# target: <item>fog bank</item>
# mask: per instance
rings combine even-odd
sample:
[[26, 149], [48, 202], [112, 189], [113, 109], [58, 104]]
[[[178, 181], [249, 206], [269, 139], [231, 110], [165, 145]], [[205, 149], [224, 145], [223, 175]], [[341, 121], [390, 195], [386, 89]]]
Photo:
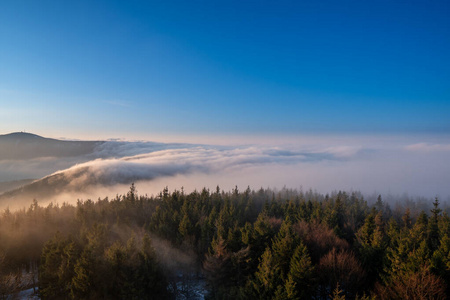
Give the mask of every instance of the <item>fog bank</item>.
[[357, 190], [367, 194], [379, 193], [384, 194], [408, 194], [414, 196], [433, 197], [438, 196], [445, 200], [450, 194], [450, 140], [398, 139], [375, 137], [361, 139], [305, 139], [277, 146], [268, 144], [238, 145], [228, 145], [224, 146], [178, 143], [169, 144], [146, 142], [107, 142], [96, 148], [94, 152], [88, 156], [62, 160], [58, 158], [42, 158], [38, 160], [13, 162], [9, 161], [0, 161], [4, 165], [10, 164], [12, 168], [18, 172], [22, 170], [46, 170], [71, 164], [69, 168], [63, 168], [21, 190], [1, 199], [1, 203], [12, 203], [25, 195], [29, 201], [34, 198], [43, 201], [74, 201], [79, 198], [97, 198], [122, 193], [126, 187], [135, 182], [140, 193], [155, 194], [167, 186], [171, 189], [184, 189], [188, 191], [205, 187], [213, 189], [218, 185], [226, 191], [237, 185], [240, 189], [264, 187], [277, 188], [312, 189], [322, 193], [327, 193], [337, 190]]

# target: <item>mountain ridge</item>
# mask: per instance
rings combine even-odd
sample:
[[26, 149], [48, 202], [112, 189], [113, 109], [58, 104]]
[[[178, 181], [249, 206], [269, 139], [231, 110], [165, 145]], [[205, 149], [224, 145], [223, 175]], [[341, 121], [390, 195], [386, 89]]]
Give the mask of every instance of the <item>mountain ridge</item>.
[[23, 132], [15, 132], [7, 134], [0, 135], [0, 160], [24, 160], [45, 157], [71, 157], [91, 154], [96, 147], [104, 143], [104, 141], [71, 141], [61, 140], [43, 137], [35, 134]]
[[8, 139], [15, 138], [36, 138], [49, 139], [35, 134], [26, 132], [20, 131], [22, 132], [13, 132], [6, 134], [4, 134], [0, 135], [0, 139], [1, 139], [10, 138]]

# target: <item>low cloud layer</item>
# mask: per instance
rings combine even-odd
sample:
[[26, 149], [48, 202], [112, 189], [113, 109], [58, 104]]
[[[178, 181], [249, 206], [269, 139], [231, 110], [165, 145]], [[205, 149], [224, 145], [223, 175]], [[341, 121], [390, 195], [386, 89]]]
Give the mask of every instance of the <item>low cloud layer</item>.
[[[240, 148], [218, 148], [210, 146], [197, 146], [188, 148], [161, 150], [147, 153], [115, 158], [93, 160], [56, 173], [50, 176], [61, 175], [74, 187], [98, 184], [105, 185], [124, 184], [136, 181], [151, 180], [162, 177], [171, 177], [177, 175], [184, 175], [200, 173], [211, 175], [223, 173], [235, 170], [258, 166], [287, 166], [304, 162], [315, 162], [325, 160], [342, 160], [341, 156], [328, 152], [306, 152], [286, 150], [277, 148], [246, 147]], [[137, 149], [131, 149], [133, 153]]]
[[438, 144], [422, 143], [418, 143], [416, 144], [408, 145], [404, 148], [411, 151], [424, 152], [449, 152], [450, 150], [450, 144]]
[[[53, 193], [70, 195], [73, 199], [88, 197], [94, 198], [126, 192], [125, 187], [135, 181], [140, 193], [156, 193], [166, 186], [173, 190], [183, 187], [187, 190], [200, 189], [205, 186], [212, 189], [218, 185], [227, 191], [236, 185], [243, 190], [248, 186], [256, 189], [260, 187], [280, 188], [284, 186], [291, 188], [315, 189], [320, 192], [325, 193], [337, 190], [359, 190], [366, 194], [377, 193], [404, 194], [431, 197], [438, 195], [442, 198], [447, 198], [450, 194], [450, 143], [435, 143], [416, 141], [382, 141], [378, 138], [371, 144], [369, 139], [360, 142], [356, 139], [350, 142], [335, 140], [310, 143], [292, 144], [281, 147], [256, 145], [244, 146], [222, 146], [183, 144], [169, 144], [142, 142], [108, 142], [101, 145], [88, 157], [73, 158], [69, 160], [53, 160], [49, 158], [28, 162], [19, 162], [19, 171], [28, 165], [29, 169], [38, 168], [44, 170], [71, 164], [73, 166], [54, 172], [35, 186], [48, 189], [51, 185]], [[10, 164], [13, 169], [13, 162], [1, 162]]]

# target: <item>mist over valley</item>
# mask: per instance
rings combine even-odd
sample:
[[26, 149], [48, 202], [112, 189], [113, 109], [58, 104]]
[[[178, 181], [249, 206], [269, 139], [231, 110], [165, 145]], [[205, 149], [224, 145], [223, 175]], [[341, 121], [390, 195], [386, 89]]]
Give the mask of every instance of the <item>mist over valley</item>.
[[266, 144], [216, 145], [177, 143], [164, 143], [141, 141], [76, 141], [49, 139], [28, 133], [15, 133], [0, 136], [0, 179], [0, 206], [14, 208], [27, 207], [34, 198], [43, 203], [73, 203], [78, 199], [95, 199], [107, 196], [112, 197], [126, 190], [134, 182], [142, 194], [157, 194], [166, 186], [172, 189], [198, 190], [204, 187], [214, 190], [217, 185], [228, 191], [235, 187], [270, 188], [312, 189], [325, 193], [341, 190], [362, 192], [367, 195], [380, 194], [387, 196], [399, 196], [407, 193], [412, 196], [447, 199], [450, 193], [446, 180], [450, 175], [450, 150], [448, 141], [424, 140], [418, 139], [394, 140], [390, 138], [349, 138], [335, 139], [299, 137], [288, 139], [281, 146]]

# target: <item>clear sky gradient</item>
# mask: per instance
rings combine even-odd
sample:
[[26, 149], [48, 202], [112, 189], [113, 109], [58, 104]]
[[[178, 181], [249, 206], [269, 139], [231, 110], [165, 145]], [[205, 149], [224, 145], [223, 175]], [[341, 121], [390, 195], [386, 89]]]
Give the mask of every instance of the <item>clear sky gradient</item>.
[[0, 6], [0, 133], [24, 130], [46, 136], [75, 138], [116, 137], [147, 137], [166, 135], [196, 135], [333, 134], [450, 133], [450, 1], [44, 1], [3, 0]]

